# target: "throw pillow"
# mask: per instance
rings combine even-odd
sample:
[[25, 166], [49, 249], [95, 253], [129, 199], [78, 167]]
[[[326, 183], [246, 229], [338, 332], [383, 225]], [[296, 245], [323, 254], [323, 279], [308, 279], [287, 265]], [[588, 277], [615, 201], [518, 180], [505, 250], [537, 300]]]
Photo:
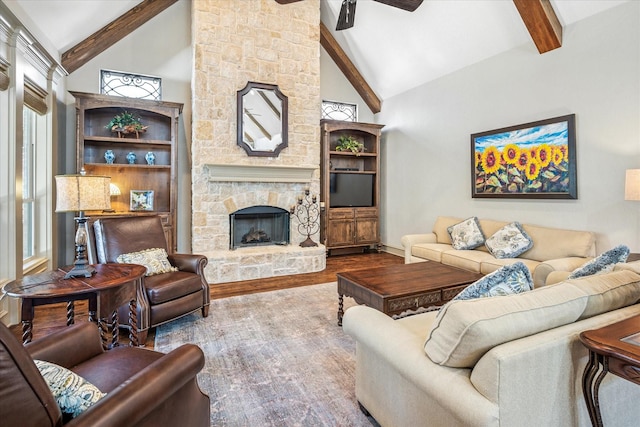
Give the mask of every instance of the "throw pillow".
[[447, 230], [451, 238], [453, 248], [459, 250], [474, 249], [482, 245], [485, 241], [485, 237], [481, 229], [479, 221], [477, 217], [472, 217], [447, 228]]
[[533, 289], [533, 281], [529, 269], [521, 262], [517, 262], [511, 265], [508, 265], [488, 274], [482, 278], [468, 286], [455, 297], [451, 300], [463, 300], [486, 297], [499, 296], [522, 293]]
[[568, 278], [572, 279], [597, 274], [603, 274], [612, 271], [616, 263], [625, 263], [631, 250], [625, 245], [618, 245], [612, 249], [603, 253], [572, 272], [571, 273]]
[[64, 414], [70, 414], [73, 418], [79, 415], [106, 395], [95, 386], [73, 372], [56, 364], [39, 360], [34, 360], [35, 363], [53, 395], [59, 407]]
[[579, 287], [564, 283], [540, 287], [528, 292], [496, 298], [483, 298], [453, 301], [443, 306], [432, 325], [425, 344], [425, 352], [433, 362], [443, 366], [454, 367], [472, 368], [485, 353], [500, 344], [576, 321], [585, 309], [588, 297]]
[[485, 245], [491, 254], [495, 257], [500, 259], [505, 258], [514, 258], [527, 251], [533, 246], [533, 242], [518, 222], [513, 222], [503, 227], [486, 240]]
[[148, 276], [175, 271], [179, 270], [170, 264], [166, 250], [159, 248], [153, 248], [137, 252], [122, 254], [115, 259], [119, 263], [137, 264], [145, 266], [147, 270], [146, 276]]

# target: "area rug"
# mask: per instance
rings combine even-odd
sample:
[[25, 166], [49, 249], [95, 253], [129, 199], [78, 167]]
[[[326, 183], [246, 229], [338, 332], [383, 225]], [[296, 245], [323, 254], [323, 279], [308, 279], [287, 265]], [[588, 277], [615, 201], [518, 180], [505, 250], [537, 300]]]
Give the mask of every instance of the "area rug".
[[[212, 300], [208, 317], [204, 319], [197, 313], [156, 328], [155, 348], [166, 353], [184, 343], [195, 343], [205, 352], [205, 366], [197, 378], [200, 386], [211, 398], [211, 426], [376, 426], [375, 421], [360, 412], [355, 396], [355, 341], [337, 326], [337, 310], [338, 300], [335, 282], [290, 289]], [[345, 298], [344, 304], [345, 310], [355, 304], [351, 298]]]

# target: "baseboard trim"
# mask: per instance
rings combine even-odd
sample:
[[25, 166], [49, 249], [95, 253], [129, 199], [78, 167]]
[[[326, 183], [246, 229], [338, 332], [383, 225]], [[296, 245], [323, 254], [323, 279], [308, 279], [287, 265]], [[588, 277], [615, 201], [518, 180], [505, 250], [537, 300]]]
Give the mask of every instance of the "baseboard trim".
[[382, 247], [382, 251], [392, 254], [397, 256], [404, 257], [404, 249], [399, 248], [392, 246], [383, 244]]

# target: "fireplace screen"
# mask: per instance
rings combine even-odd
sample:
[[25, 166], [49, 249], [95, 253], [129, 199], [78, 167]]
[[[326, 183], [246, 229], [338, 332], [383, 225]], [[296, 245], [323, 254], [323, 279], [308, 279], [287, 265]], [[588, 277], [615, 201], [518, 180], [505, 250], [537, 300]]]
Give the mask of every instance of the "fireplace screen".
[[230, 248], [235, 249], [241, 247], [267, 245], [288, 245], [290, 242], [290, 216], [288, 211], [277, 207], [269, 206], [254, 206], [242, 209], [230, 214]]

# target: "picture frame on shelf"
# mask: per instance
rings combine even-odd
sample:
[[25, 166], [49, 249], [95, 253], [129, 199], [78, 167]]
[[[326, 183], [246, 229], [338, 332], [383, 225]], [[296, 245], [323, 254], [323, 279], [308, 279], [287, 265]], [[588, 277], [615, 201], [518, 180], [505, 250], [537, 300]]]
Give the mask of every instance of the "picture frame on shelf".
[[575, 114], [562, 116], [479, 133], [471, 134], [471, 176], [472, 198], [510, 198], [533, 199], [577, 199]]
[[154, 191], [150, 190], [130, 190], [130, 211], [154, 211]]

